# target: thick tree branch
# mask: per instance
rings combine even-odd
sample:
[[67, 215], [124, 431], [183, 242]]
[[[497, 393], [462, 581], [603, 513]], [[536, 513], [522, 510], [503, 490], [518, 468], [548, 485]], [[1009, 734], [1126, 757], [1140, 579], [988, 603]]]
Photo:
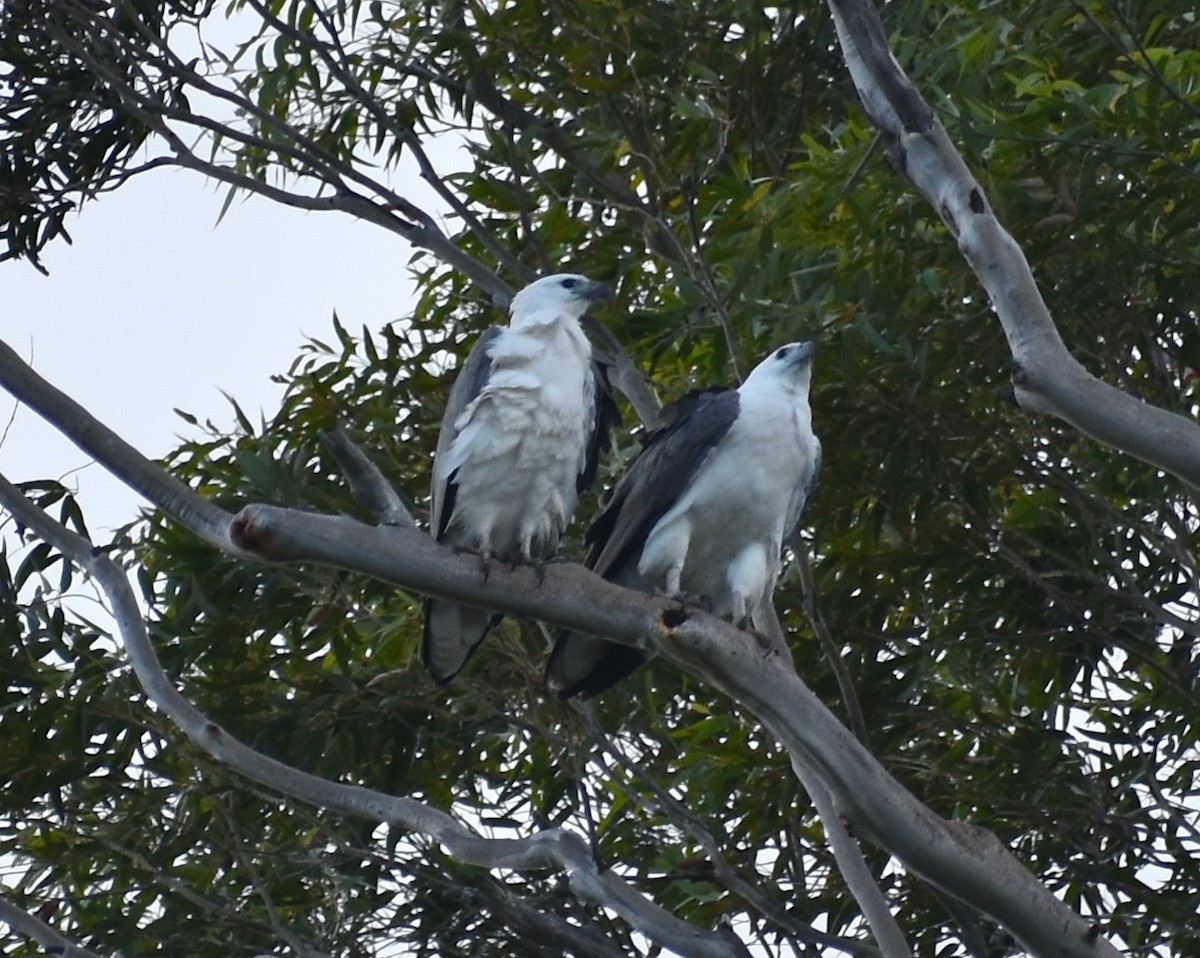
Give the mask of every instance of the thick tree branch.
[[96, 419], [81, 406], [37, 374], [4, 342], [0, 340], [0, 384], [18, 400], [55, 425], [80, 448], [138, 493], [207, 542], [225, 551], [236, 551], [228, 535], [228, 517], [226, 513], [165, 472]]
[[[682, 955], [698, 958], [742, 958], [742, 952], [717, 932], [704, 931], [682, 921], [644, 896], [612, 871], [599, 868], [589, 848], [578, 836], [560, 829], [549, 829], [525, 838], [489, 838], [478, 835], [447, 814], [415, 800], [385, 794], [364, 787], [344, 785], [301, 771], [248, 747], [203, 714], [181, 694], [161, 667], [135, 596], [123, 570], [87, 540], [48, 517], [0, 475], [0, 502], [24, 525], [93, 577], [110, 601], [114, 618], [134, 670], [147, 695], [164, 711], [191, 742], [240, 775], [299, 800], [329, 810], [418, 832], [436, 840], [455, 860], [489, 869], [562, 869], [567, 875], [572, 889], [578, 896], [615, 912], [633, 928]], [[433, 543], [416, 530], [408, 530], [414, 535]]]
[[102, 958], [99, 954], [78, 945], [57, 932], [49, 925], [36, 916], [19, 907], [7, 898], [0, 895], [0, 921], [8, 925], [11, 930], [36, 942], [48, 953], [64, 958]]
[[[834, 806], [859, 834], [871, 838], [911, 870], [1000, 922], [1033, 953], [1044, 958], [1115, 958], [1119, 953], [1098, 931], [1044, 887], [991, 832], [936, 816], [888, 773], [798, 677], [787, 659], [767, 640], [705, 613], [682, 612], [676, 603], [619, 587], [576, 565], [551, 565], [542, 575], [531, 567], [494, 567], [485, 580], [474, 556], [454, 554], [414, 528], [368, 526], [343, 516], [324, 516], [256, 504], [247, 507], [230, 524], [228, 538], [238, 554], [275, 562], [311, 561], [362, 573], [397, 586], [658, 651], [751, 710], [804, 768], [832, 794]], [[199, 746], [253, 779], [307, 801], [375, 821], [389, 821], [437, 838], [456, 859], [489, 867], [564, 867], [571, 875], [572, 887], [588, 899], [607, 904], [637, 927], [648, 921], [656, 927], [651, 937], [684, 954], [717, 953], [687, 949], [673, 942], [691, 941], [694, 929], [683, 932], [610, 873], [598, 874], [587, 846], [575, 836], [547, 831], [531, 839], [496, 842], [473, 835], [444, 813], [365, 789], [339, 786], [255, 754], [202, 716], [177, 691], [157, 666], [145, 627], [124, 576], [90, 544], [49, 520], [5, 480], [0, 487], [18, 519], [90, 571], [113, 598], [131, 657], [148, 693]], [[198, 532], [219, 545], [224, 537], [212, 535], [213, 507], [167, 476], [152, 482], [145, 474], [155, 467], [25, 367], [14, 372], [28, 402], [51, 417], [52, 424], [144, 494], [163, 493], [167, 501], [155, 502], [185, 523], [200, 518]], [[7, 385], [14, 376], [12, 350], [0, 350], [0, 382]]]
[[989, 295], [1008, 342], [1015, 366], [1013, 380], [1017, 402], [1026, 410], [1055, 415], [1096, 440], [1123, 451], [1200, 488], [1200, 427], [1192, 420], [1141, 401], [1091, 375], [1066, 349], [1021, 249], [996, 218], [981, 189], [939, 121], [890, 53], [880, 20], [869, 0], [828, 0], [846, 62], [867, 114], [885, 137], [894, 164], [931, 203], [957, 240], [959, 248]]

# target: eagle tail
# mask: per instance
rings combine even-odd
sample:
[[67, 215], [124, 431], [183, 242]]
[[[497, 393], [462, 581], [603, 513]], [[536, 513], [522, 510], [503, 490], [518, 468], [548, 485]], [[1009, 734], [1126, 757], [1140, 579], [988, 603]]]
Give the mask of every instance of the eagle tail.
[[639, 649], [572, 632], [561, 633], [547, 665], [545, 680], [547, 687], [564, 700], [578, 695], [586, 701], [609, 688], [634, 671], [647, 660], [647, 655]]
[[427, 669], [436, 682], [443, 685], [448, 683], [458, 674], [489, 632], [503, 618], [499, 614], [451, 602], [436, 600], [426, 600], [423, 639], [423, 658]]

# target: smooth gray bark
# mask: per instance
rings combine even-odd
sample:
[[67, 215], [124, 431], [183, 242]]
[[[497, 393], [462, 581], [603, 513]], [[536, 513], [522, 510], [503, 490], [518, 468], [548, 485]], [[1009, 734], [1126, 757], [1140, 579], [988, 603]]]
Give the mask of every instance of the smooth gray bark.
[[[1000, 922], [1031, 952], [1043, 958], [1115, 958], [1119, 953], [1094, 927], [1057, 898], [988, 831], [938, 817], [895, 780], [798, 677], [790, 661], [770, 639], [741, 631], [721, 619], [608, 583], [578, 565], [551, 565], [546, 570], [493, 568], [485, 580], [475, 558], [446, 550], [413, 526], [375, 527], [349, 519], [252, 504], [230, 517], [164, 473], [22, 363], [12, 350], [0, 344], [0, 381], [113, 472], [197, 534], [239, 556], [273, 562], [311, 561], [366, 574], [393, 585], [655, 650], [683, 668], [706, 679], [756, 715], [800, 765], [828, 789], [838, 815], [913, 871]], [[726, 954], [705, 937], [684, 948], [696, 931], [681, 932], [630, 889], [608, 873], [598, 874], [585, 844], [575, 836], [555, 830], [522, 841], [481, 839], [443, 813], [411, 801], [322, 780], [255, 754], [198, 713], [153, 664], [153, 650], [144, 639], [144, 624], [130, 593], [117, 609], [131, 657], [147, 691], [190, 738], [221, 761], [270, 786], [313, 803], [377, 821], [392, 821], [436, 838], [454, 858], [489, 867], [562, 867], [579, 895], [605, 903], [644, 931], [648, 920], [657, 923], [650, 937], [684, 954]], [[28, 526], [95, 576], [115, 602], [128, 585], [120, 571], [86, 542], [40, 514], [8, 481], [0, 481], [0, 500]]]
[[869, 0], [829, 0], [845, 61], [869, 117], [884, 138], [894, 165], [932, 205], [958, 242], [959, 249], [986, 290], [1006, 336], [1014, 364], [1013, 387], [1018, 404], [1028, 411], [1054, 415], [1100, 442], [1134, 456], [1200, 489], [1200, 426], [1192, 419], [1155, 407], [1093, 376], [1069, 353], [1043, 299], [1024, 252], [997, 219], [982, 190], [936, 116], [890, 53], [879, 17]]

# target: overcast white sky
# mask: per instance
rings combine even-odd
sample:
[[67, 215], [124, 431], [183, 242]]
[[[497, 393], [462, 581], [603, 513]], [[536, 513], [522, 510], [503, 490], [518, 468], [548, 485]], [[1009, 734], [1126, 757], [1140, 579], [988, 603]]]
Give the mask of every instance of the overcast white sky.
[[[349, 329], [379, 328], [411, 311], [411, 288], [406, 267], [413, 249], [393, 234], [340, 214], [302, 213], [259, 198], [236, 200], [220, 224], [216, 223], [225, 193], [191, 171], [156, 170], [91, 203], [67, 223], [74, 245], [58, 242], [45, 251], [46, 278], [24, 262], [0, 262], [0, 335], [43, 375], [151, 457], [165, 454], [190, 427], [172, 412], [176, 407], [224, 425], [233, 421], [222, 390], [237, 398], [247, 413], [274, 409], [281, 394], [270, 375], [286, 370], [307, 334], [326, 338], [334, 309]], [[104, 542], [104, 531], [135, 517], [139, 501], [36, 416], [0, 390], [0, 428], [16, 413], [0, 448], [0, 470], [13, 481], [64, 476], [77, 488], [94, 536]]]

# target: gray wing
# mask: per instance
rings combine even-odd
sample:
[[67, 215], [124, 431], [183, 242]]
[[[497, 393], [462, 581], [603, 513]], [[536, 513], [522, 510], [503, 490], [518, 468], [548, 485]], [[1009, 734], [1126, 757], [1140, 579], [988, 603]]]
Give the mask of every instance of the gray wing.
[[784, 535], [785, 540], [794, 532], [805, 512], [818, 483], [820, 469], [822, 461], [822, 448], [819, 441], [814, 437], [814, 453], [806, 471], [792, 498], [785, 522]]
[[688, 488], [703, 463], [726, 434], [738, 416], [739, 398], [735, 390], [713, 389], [690, 392], [663, 411], [664, 424], [648, 436], [643, 449], [614, 490], [606, 506], [585, 534], [585, 544], [591, 548], [586, 565], [605, 578], [618, 577], [631, 563], [636, 566], [646, 540], [654, 526]]
[[[430, 530], [436, 541], [442, 539], [453, 512], [458, 487], [453, 474], [446, 475], [440, 465], [446, 461], [449, 451], [459, 432], [456, 425], [462, 413], [486, 386], [491, 372], [490, 347], [505, 330], [501, 327], [492, 327], [481, 336], [469, 354], [449, 394], [436, 449], [433, 474]], [[425, 599], [422, 652], [425, 664], [434, 680], [443, 685], [454, 678], [487, 634], [502, 618], [490, 612], [441, 600]]]
[[[690, 486], [695, 475], [738, 417], [739, 399], [736, 391], [714, 389], [690, 392], [664, 411], [665, 424], [647, 437], [644, 448], [613, 491], [610, 500], [584, 536], [591, 549], [585, 564], [607, 579], [636, 587], [640, 585], [636, 571], [645, 542], [657, 522]], [[644, 663], [647, 655], [638, 649], [573, 632], [560, 633], [546, 669], [546, 684], [564, 699], [578, 694], [588, 699], [611, 686]]]
[[584, 469], [578, 477], [577, 491], [580, 495], [591, 486], [595, 479], [601, 455], [611, 449], [611, 431], [622, 423], [621, 416], [615, 401], [606, 365], [593, 359], [591, 363], [592, 383], [591, 426]]
[[433, 477], [430, 528], [435, 539], [440, 540], [453, 512], [453, 503], [457, 488], [452, 475], [444, 475], [439, 464], [445, 462], [450, 449], [459, 433], [456, 424], [463, 411], [481, 392], [490, 378], [492, 362], [490, 351], [491, 346], [505, 331], [503, 327], [494, 326], [482, 334], [471, 351], [452, 387], [445, 408], [435, 453]]

